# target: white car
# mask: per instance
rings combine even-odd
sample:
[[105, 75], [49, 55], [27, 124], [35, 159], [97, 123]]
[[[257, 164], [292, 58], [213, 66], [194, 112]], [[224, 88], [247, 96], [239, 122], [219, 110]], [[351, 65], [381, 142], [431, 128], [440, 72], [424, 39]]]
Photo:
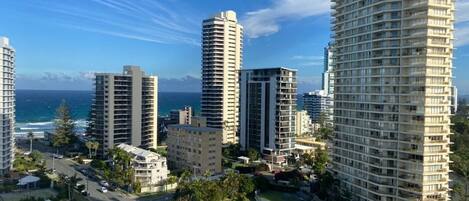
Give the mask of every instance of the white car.
[[105, 187], [101, 187], [101, 192], [105, 193], [108, 192], [107, 188]]
[[109, 183], [106, 181], [102, 180], [101, 182], [100, 180], [100, 185], [104, 187], [109, 187]]
[[59, 159], [63, 159], [63, 155], [55, 154], [53, 154], [53, 157]]

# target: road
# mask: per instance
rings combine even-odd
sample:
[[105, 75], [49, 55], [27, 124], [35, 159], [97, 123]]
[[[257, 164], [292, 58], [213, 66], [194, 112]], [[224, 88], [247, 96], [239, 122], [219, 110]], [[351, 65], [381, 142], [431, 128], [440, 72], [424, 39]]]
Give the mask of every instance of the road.
[[[61, 173], [70, 176], [76, 175], [83, 180], [77, 183], [83, 184], [88, 187], [88, 192], [91, 194], [87, 197], [93, 201], [128, 201], [141, 200], [164, 201], [171, 200], [171, 194], [163, 195], [157, 198], [152, 197], [144, 198], [139, 198], [135, 196], [125, 194], [119, 191], [108, 191], [107, 193], [103, 193], [98, 189], [102, 188], [98, 182], [90, 179], [78, 171], [78, 169], [81, 165], [71, 160], [66, 158], [62, 159], [52, 159], [52, 155], [56, 151], [51, 147], [45, 145], [40, 142], [33, 142], [33, 150], [37, 150], [43, 153], [46, 163], [47, 169], [52, 169], [52, 166], [54, 166], [57, 173]], [[25, 150], [29, 150], [29, 141], [17, 141], [16, 144], [17, 148]]]

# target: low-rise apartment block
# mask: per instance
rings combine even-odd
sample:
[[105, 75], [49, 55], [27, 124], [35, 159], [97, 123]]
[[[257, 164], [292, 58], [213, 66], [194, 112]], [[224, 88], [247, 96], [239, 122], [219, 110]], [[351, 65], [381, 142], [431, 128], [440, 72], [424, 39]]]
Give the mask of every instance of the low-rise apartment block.
[[133, 146], [125, 144], [119, 144], [117, 147], [125, 151], [131, 155], [132, 159], [132, 166], [134, 169], [134, 179], [140, 182], [143, 187], [150, 186], [158, 185], [162, 185], [167, 178], [169, 173], [167, 166], [167, 162], [166, 158], [156, 153]]
[[207, 173], [214, 174], [222, 172], [221, 159], [222, 161], [222, 129], [212, 128], [207, 127], [206, 119], [199, 117], [193, 117], [190, 125], [185, 124], [173, 125], [168, 125], [168, 136], [166, 142], [168, 149], [168, 163], [170, 169], [175, 170], [189, 170], [195, 175], [199, 176]]

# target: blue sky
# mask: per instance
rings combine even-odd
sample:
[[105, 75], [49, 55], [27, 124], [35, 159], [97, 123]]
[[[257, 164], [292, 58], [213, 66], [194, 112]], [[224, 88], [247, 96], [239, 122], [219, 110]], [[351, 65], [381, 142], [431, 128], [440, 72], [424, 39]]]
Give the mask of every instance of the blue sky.
[[[140, 65], [150, 74], [157, 74], [160, 78], [160, 91], [199, 91], [200, 68], [200, 37], [201, 21], [217, 12], [231, 9], [238, 13], [238, 18], [245, 27], [244, 68], [283, 66], [298, 69], [299, 91], [303, 92], [319, 88], [321, 80], [323, 50], [330, 38], [329, 17], [329, 0], [323, 0], [199, 0], [195, 1], [179, 0], [33, 0], [1, 0], [2, 22], [0, 28], [0, 36], [7, 36], [17, 51], [17, 89], [59, 89], [92, 90], [91, 79], [94, 72], [120, 72], [124, 64]], [[465, 67], [469, 64], [469, 11], [469, 1], [458, 0], [457, 11], [455, 63], [455, 82], [461, 94], [469, 94], [469, 68]]]

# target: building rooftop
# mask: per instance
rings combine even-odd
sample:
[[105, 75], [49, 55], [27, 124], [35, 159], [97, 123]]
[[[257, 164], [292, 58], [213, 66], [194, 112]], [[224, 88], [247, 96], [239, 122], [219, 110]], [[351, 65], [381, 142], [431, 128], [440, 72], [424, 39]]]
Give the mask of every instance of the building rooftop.
[[161, 157], [159, 154], [143, 149], [133, 146], [122, 143], [123, 144], [119, 144], [117, 147], [136, 156], [142, 157], [145, 158], [152, 157], [156, 157], [160, 158]]
[[222, 131], [221, 129], [206, 127], [197, 127], [192, 125], [182, 124], [172, 124], [174, 125], [169, 125], [168, 128], [175, 128], [184, 129], [192, 131], [205, 132], [218, 132]]
[[269, 67], [265, 68], [253, 68], [243, 69], [240, 71], [254, 71], [265, 70], [263, 71], [268, 70], [266, 71], [271, 70], [284, 70], [293, 71], [297, 71], [297, 69], [294, 69], [286, 67]]

